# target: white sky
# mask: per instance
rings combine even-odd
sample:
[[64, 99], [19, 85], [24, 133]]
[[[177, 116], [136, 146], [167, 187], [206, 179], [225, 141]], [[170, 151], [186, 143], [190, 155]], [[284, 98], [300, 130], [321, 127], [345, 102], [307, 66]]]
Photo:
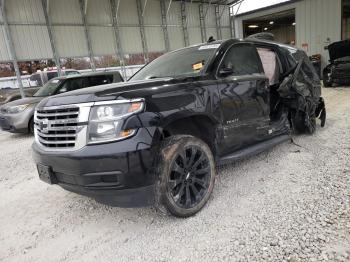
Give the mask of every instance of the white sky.
[[[244, 13], [252, 10], [259, 9], [264, 7], [269, 6], [283, 2], [290, 1], [288, 0], [244, 0], [241, 4], [241, 5], [237, 14]], [[239, 5], [238, 5], [234, 7], [235, 14], [237, 11], [237, 9]]]

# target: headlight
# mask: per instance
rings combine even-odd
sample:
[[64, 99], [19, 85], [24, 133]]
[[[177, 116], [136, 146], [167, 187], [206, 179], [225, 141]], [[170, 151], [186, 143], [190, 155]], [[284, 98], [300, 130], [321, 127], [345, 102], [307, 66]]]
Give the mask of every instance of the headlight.
[[7, 108], [7, 113], [8, 113], [12, 114], [21, 112], [25, 110], [30, 104], [26, 104], [22, 105], [14, 106]]
[[129, 137], [133, 135], [137, 130], [122, 130], [122, 126], [125, 118], [133, 114], [140, 112], [144, 109], [144, 103], [140, 101], [136, 102], [114, 104], [107, 104], [99, 105], [92, 107], [90, 115], [89, 125], [88, 132], [88, 142], [89, 144], [113, 141]]

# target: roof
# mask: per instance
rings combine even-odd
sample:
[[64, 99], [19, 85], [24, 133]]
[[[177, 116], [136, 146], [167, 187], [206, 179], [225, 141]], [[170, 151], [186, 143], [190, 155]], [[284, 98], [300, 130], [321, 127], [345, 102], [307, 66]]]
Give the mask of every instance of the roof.
[[302, 0], [291, 0], [283, 2], [268, 6], [256, 9], [246, 12], [235, 15], [235, 17], [239, 17], [251, 14], [253, 14], [258, 12], [267, 10], [282, 6], [291, 4]]
[[182, 1], [190, 3], [202, 3], [206, 4], [221, 5], [232, 5], [242, 0], [174, 0], [177, 1]]
[[63, 80], [64, 79], [81, 78], [93, 76], [105, 75], [109, 75], [120, 74], [120, 72], [118, 71], [105, 71], [101, 72], [95, 72], [80, 74], [75, 74], [64, 76], [60, 76], [55, 78], [55, 79], [59, 79]]

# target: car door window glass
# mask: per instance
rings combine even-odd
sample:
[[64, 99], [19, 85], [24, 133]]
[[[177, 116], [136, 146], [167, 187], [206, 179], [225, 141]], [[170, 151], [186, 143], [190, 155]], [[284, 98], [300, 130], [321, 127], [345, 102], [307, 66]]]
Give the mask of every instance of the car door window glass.
[[47, 79], [49, 80], [58, 76], [57, 72], [47, 72]]
[[68, 79], [57, 92], [58, 93], [62, 93], [72, 91], [83, 88], [84, 86], [83, 82], [84, 84], [83, 78], [78, 78], [74, 79]]
[[113, 82], [113, 75], [100, 75], [102, 76], [97, 76], [89, 77], [90, 86], [94, 86], [108, 84]]
[[221, 68], [233, 69], [233, 75], [239, 76], [240, 75], [248, 75], [262, 72], [262, 67], [260, 59], [254, 46], [245, 44], [236, 44], [231, 47], [227, 52], [225, 56], [221, 65]]

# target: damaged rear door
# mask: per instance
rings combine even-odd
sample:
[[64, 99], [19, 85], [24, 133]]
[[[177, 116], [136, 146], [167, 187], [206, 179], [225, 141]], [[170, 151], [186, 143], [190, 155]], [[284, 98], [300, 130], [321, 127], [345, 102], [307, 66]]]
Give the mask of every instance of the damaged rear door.
[[325, 124], [326, 118], [326, 113], [325, 104], [321, 95], [321, 86], [320, 81], [311, 63], [306, 55], [303, 51], [299, 50], [292, 55], [297, 60], [297, 64], [290, 74], [284, 79], [279, 88], [278, 91], [281, 97], [283, 104], [289, 108], [289, 117], [294, 131], [312, 134], [316, 128], [316, 118], [320, 118], [322, 128]]

